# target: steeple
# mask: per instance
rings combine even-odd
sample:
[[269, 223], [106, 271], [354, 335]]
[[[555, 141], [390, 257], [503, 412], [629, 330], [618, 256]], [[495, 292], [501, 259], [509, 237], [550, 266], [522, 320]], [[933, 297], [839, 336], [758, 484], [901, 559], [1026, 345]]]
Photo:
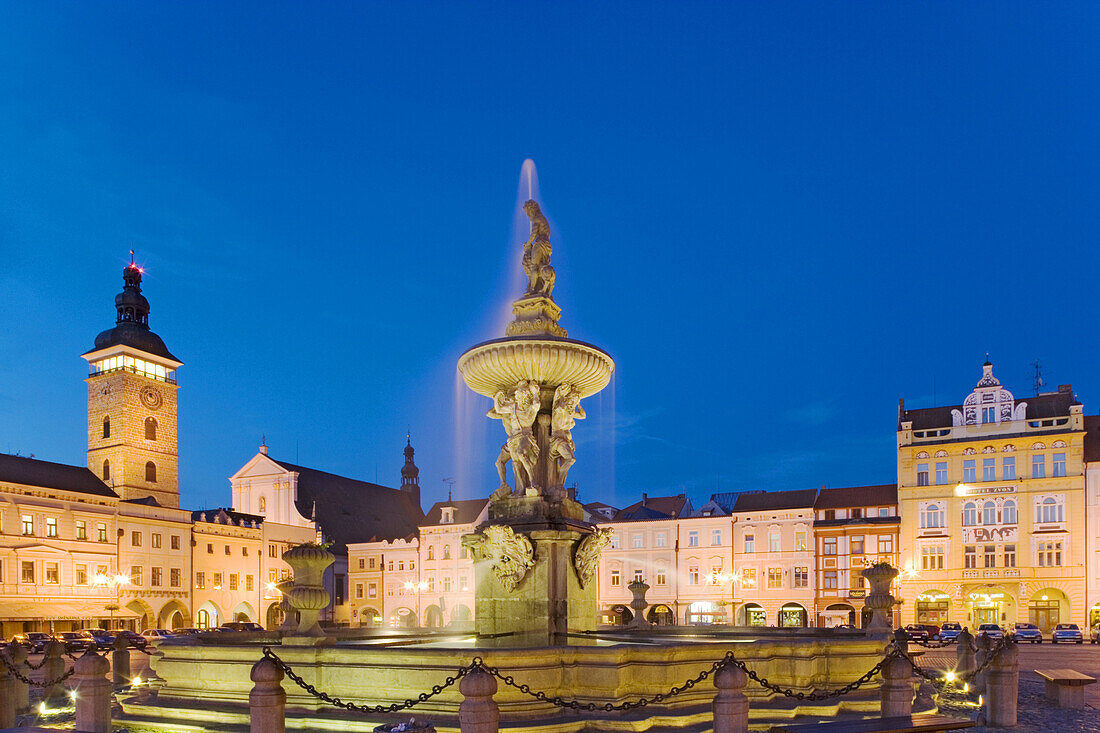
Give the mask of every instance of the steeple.
[[411, 445], [411, 433], [407, 433], [407, 443], [404, 449], [405, 462], [401, 470], [401, 490], [409, 493], [412, 497], [415, 504], [419, 507], [420, 503], [419, 469], [414, 462], [414, 449]]
[[96, 338], [94, 347], [91, 353], [117, 346], [129, 347], [153, 356], [177, 362], [173, 367], [180, 365], [178, 360], [166, 347], [160, 337], [150, 330], [149, 323], [150, 306], [141, 289], [143, 269], [132, 261], [123, 270], [123, 290], [115, 297], [116, 317], [116, 326], [100, 333]]

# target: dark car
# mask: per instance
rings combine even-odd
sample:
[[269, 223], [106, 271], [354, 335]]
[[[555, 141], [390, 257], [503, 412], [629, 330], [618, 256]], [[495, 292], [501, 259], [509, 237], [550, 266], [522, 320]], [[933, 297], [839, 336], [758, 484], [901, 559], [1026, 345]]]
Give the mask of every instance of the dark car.
[[928, 633], [930, 640], [940, 640], [941, 627], [935, 624], [924, 623], [923, 625], [925, 629]]
[[946, 622], [941, 626], [940, 633], [940, 640], [943, 642], [955, 642], [962, 630], [962, 626], [960, 623], [950, 622]]
[[1012, 637], [1019, 643], [1026, 642], [1042, 644], [1043, 640], [1042, 632], [1036, 625], [1028, 623], [1016, 623], [1012, 630]]
[[93, 640], [78, 632], [62, 632], [57, 635], [57, 639], [65, 644], [66, 650], [70, 653], [79, 651], [81, 652], [85, 651], [94, 645]]
[[177, 637], [182, 636], [190, 636], [199, 634], [203, 633], [201, 629], [190, 627], [186, 627], [184, 628], [178, 628], [173, 630], [173, 632]]
[[25, 634], [18, 634], [12, 637], [12, 644], [18, 643], [28, 648], [35, 653], [43, 653], [47, 644], [55, 639], [51, 634], [43, 632], [29, 632]]
[[143, 649], [147, 646], [148, 642], [146, 639], [139, 634], [129, 630], [119, 630], [116, 635], [126, 639], [129, 646], [132, 646], [136, 648]]
[[905, 627], [905, 632], [908, 638], [913, 641], [920, 641], [925, 642], [929, 640], [930, 635], [926, 627], [922, 624], [910, 624]]
[[263, 627], [259, 624], [254, 622], [228, 622], [222, 626], [224, 628], [236, 631], [264, 631]]
[[1052, 633], [1052, 643], [1056, 644], [1060, 642], [1082, 644], [1083, 642], [1083, 635], [1077, 624], [1071, 623], [1061, 623], [1056, 625]]
[[107, 650], [112, 649], [115, 641], [115, 635], [103, 629], [83, 629], [80, 633], [95, 644], [97, 650]]

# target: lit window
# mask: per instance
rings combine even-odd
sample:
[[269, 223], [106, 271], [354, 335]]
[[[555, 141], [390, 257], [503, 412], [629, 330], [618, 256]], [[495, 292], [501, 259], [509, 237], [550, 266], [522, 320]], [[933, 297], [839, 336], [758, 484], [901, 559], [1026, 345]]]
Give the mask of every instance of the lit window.
[[229, 590], [234, 591], [238, 590], [239, 584], [239, 575], [236, 573], [230, 573], [229, 576]]
[[752, 589], [756, 587], [756, 568], [743, 568], [742, 573], [741, 582], [742, 588], [748, 589]]
[[87, 576], [87, 566], [83, 564], [77, 564], [75, 567], [75, 581], [76, 585], [87, 585], [88, 581]]
[[159, 533], [151, 533], [151, 548], [162, 548], [162, 535]]
[[32, 515], [22, 515], [22, 535], [34, 535], [34, 523]]
[[620, 571], [617, 569], [612, 569], [610, 572], [610, 586], [620, 586], [621, 582]]
[[46, 518], [46, 537], [58, 537], [58, 526], [56, 518]]
[[57, 562], [47, 562], [45, 565], [45, 583], [47, 584], [56, 585], [60, 583], [59, 566]]
[[690, 566], [688, 571], [689, 583], [692, 585], [699, 585], [699, 570], [698, 566]]
[[634, 582], [643, 582], [643, 571], [637, 567], [634, 571], [634, 575], [633, 578]]
[[355, 583], [355, 598], [360, 599], [364, 598], [364, 585], [361, 583]]
[[805, 551], [807, 548], [807, 531], [795, 531], [795, 551]]
[[158, 587], [162, 585], [162, 568], [158, 567], [153, 567], [151, 570], [151, 587]]
[[36, 583], [35, 576], [35, 565], [33, 561], [21, 561], [21, 583], [32, 584]]
[[658, 567], [655, 574], [657, 586], [663, 586], [667, 584], [667, 580], [666, 571], [664, 567]]
[[76, 539], [81, 540], [87, 540], [87, 528], [85, 520], [75, 520], [75, 529]]
[[108, 542], [107, 532], [107, 528], [106, 524], [97, 524], [97, 542]]
[[132, 531], [131, 536], [131, 543], [133, 547], [142, 547], [142, 536], [141, 532], [136, 531]]
[[132, 566], [130, 574], [130, 580], [131, 584], [136, 585], [142, 585], [142, 566]]
[[205, 572], [196, 572], [195, 577], [194, 584], [196, 589], [205, 589]]
[[782, 570], [779, 568], [768, 568], [768, 589], [778, 589], [782, 587]]

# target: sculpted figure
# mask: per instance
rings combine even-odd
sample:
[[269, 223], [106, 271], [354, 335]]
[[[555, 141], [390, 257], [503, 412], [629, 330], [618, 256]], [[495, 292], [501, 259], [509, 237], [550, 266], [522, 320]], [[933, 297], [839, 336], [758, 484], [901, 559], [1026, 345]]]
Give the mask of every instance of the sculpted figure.
[[573, 384], [561, 384], [554, 392], [551, 420], [550, 463], [555, 466], [555, 486], [559, 488], [564, 487], [568, 471], [575, 462], [575, 444], [570, 433], [578, 419], [586, 419], [586, 413], [580, 405], [581, 393]]
[[575, 554], [574, 563], [580, 584], [583, 589], [596, 577], [602, 550], [610, 543], [614, 530], [608, 527], [598, 527], [592, 533], [579, 542]]
[[510, 392], [498, 391], [494, 397], [494, 406], [486, 415], [491, 418], [501, 419], [508, 437], [496, 462], [496, 466], [501, 485], [491, 498], [505, 496], [510, 490], [506, 475], [506, 464], [511, 460], [516, 482], [515, 491], [519, 494], [525, 493], [527, 489], [539, 489], [533, 485], [534, 473], [539, 454], [539, 448], [532, 428], [540, 408], [539, 386], [535, 381], [522, 380]]
[[531, 230], [529, 238], [524, 245], [523, 267], [528, 279], [527, 295], [550, 297], [554, 287], [555, 275], [554, 269], [550, 264], [552, 249], [549, 239], [549, 225], [538, 204], [533, 200], [529, 200], [522, 206], [531, 223]]

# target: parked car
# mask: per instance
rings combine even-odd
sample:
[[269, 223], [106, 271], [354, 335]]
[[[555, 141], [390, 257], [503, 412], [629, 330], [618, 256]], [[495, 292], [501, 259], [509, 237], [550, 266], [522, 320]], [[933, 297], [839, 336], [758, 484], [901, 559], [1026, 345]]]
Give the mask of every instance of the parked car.
[[93, 642], [96, 646], [97, 650], [107, 650], [112, 649], [115, 641], [115, 635], [103, 629], [83, 629], [80, 633]]
[[962, 625], [954, 622], [946, 622], [941, 626], [940, 633], [940, 640], [944, 642], [955, 642], [962, 629]]
[[179, 628], [172, 630], [172, 633], [176, 635], [177, 637], [182, 636], [187, 636], [196, 635], [202, 633], [201, 629], [190, 627], [183, 628]]
[[977, 636], [985, 635], [992, 639], [1001, 639], [1004, 635], [1004, 630], [997, 624], [981, 624], [978, 628]]
[[159, 641], [165, 639], [172, 638], [176, 635], [169, 630], [163, 629], [147, 629], [140, 633], [145, 638], [150, 641]]
[[222, 627], [236, 631], [264, 631], [263, 627], [259, 624], [254, 622], [228, 622]]
[[1092, 626], [1090, 633], [1090, 644], [1097, 644], [1100, 639], [1100, 624]]
[[1043, 640], [1042, 632], [1036, 625], [1028, 623], [1015, 623], [1011, 634], [1017, 642], [1028, 642], [1041, 644]]
[[27, 647], [34, 653], [43, 653], [47, 644], [55, 638], [52, 635], [44, 632], [29, 632], [25, 634], [18, 634], [12, 637], [11, 643], [17, 643]]
[[60, 641], [65, 644], [66, 650], [70, 653], [81, 651], [85, 651], [94, 645], [94, 642], [80, 632], [63, 632], [58, 634], [56, 638]]
[[128, 630], [119, 630], [116, 635], [125, 638], [130, 646], [141, 649], [144, 649], [148, 643], [147, 639], [132, 631]]
[[1056, 625], [1052, 633], [1052, 643], [1056, 644], [1060, 642], [1082, 644], [1083, 642], [1083, 636], [1081, 631], [1077, 624], [1071, 623], [1061, 623]]
[[905, 627], [905, 632], [909, 639], [913, 641], [928, 641], [930, 637], [928, 631], [923, 624], [910, 624]]
[[925, 623], [921, 625], [923, 625], [925, 629], [928, 633], [930, 639], [938, 641], [940, 638], [941, 630], [940, 626], [933, 624]]

